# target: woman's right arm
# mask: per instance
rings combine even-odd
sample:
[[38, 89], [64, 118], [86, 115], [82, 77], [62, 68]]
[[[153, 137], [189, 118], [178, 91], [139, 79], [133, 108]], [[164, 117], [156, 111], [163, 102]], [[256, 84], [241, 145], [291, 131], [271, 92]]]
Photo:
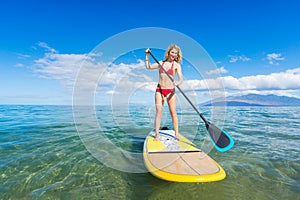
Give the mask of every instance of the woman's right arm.
[[151, 65], [149, 60], [149, 56], [150, 50], [149, 48], [145, 51], [146, 55], [146, 60], [145, 58], [146, 62], [145, 60], [146, 64], [146, 68], [150, 70], [154, 69], [158, 69], [159, 67], [160, 66], [156, 63]]

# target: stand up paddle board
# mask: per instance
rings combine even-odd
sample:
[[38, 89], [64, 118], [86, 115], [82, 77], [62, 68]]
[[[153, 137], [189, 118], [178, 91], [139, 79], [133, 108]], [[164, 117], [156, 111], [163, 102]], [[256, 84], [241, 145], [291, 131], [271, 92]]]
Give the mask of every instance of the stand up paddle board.
[[146, 166], [150, 173], [159, 178], [164, 180], [178, 182], [209, 182], [222, 180], [226, 177], [226, 173], [218, 163], [217, 163], [210, 157], [199, 149], [190, 141], [186, 138], [179, 134], [179, 140], [176, 139], [174, 130], [171, 130], [164, 126], [160, 131], [159, 140], [154, 141], [155, 131], [156, 130], [152, 130], [146, 138], [144, 144], [143, 152], [144, 162]]

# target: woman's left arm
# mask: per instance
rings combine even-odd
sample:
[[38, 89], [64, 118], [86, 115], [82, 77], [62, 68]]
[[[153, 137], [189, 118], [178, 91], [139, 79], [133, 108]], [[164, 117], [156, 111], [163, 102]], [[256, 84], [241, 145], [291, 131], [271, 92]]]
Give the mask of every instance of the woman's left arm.
[[175, 84], [175, 85], [179, 85], [182, 84], [183, 80], [182, 71], [181, 66], [178, 62], [177, 64], [177, 68], [176, 68], [178, 79], [178, 80]]

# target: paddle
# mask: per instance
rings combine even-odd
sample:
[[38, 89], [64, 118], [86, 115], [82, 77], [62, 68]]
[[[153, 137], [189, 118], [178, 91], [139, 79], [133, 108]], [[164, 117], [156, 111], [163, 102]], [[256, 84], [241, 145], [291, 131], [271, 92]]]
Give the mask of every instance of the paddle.
[[[193, 104], [183, 91], [181, 89], [178, 85], [175, 85], [177, 88], [185, 98], [190, 104], [204, 122], [207, 130], [208, 131], [212, 142], [213, 142], [214, 146], [218, 151], [223, 152], [227, 151], [228, 150], [234, 145], [234, 141], [230, 135], [225, 131], [219, 128], [210, 122], [205, 119], [205, 118], [198, 110]], [[149, 49], [149, 52], [152, 57], [159, 66], [169, 78], [174, 84], [174, 79], [170, 76], [151, 52]]]

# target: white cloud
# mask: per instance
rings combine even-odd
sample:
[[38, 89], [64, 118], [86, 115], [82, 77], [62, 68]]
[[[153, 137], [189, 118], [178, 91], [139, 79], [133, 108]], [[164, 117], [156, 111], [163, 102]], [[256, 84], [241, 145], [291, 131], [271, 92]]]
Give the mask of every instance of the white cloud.
[[137, 73], [134, 72], [137, 71], [141, 69], [145, 69], [145, 65], [144, 61], [140, 60], [138, 60], [138, 63], [128, 64], [121, 63], [119, 64], [113, 64], [109, 67], [105, 73], [104, 80], [101, 82], [108, 83], [114, 83], [126, 75], [127, 78], [128, 76], [129, 75], [135, 77], [137, 76]]
[[284, 58], [283, 58], [281, 53], [270, 53], [272, 54], [267, 54], [267, 55], [266, 59], [269, 60], [269, 64], [274, 65], [278, 65], [278, 62], [276, 61], [280, 61], [286, 59]]
[[65, 85], [69, 86], [73, 86], [74, 82], [75, 79], [79, 69], [83, 61], [87, 59], [88, 61], [88, 55], [82, 54], [60, 54], [53, 50], [49, 53], [46, 53], [43, 58], [42, 58], [35, 60], [35, 63], [33, 67], [33, 70], [40, 78], [51, 79], [59, 80], [61, 82]]
[[44, 42], [39, 42], [38, 45], [39, 46], [45, 49], [49, 52], [54, 53], [58, 53], [55, 49], [50, 47], [49, 45], [48, 47], [48, 44]]
[[228, 61], [231, 63], [235, 63], [239, 61], [246, 62], [252, 60], [244, 55], [229, 55], [230, 60]]
[[46, 43], [40, 42], [39, 45], [41, 47], [46, 51], [42, 57], [34, 61], [34, 65], [31, 67], [33, 71], [38, 77], [46, 79], [55, 80], [59, 81], [66, 90], [72, 92], [77, 79], [77, 85], [75, 86], [82, 90], [87, 92], [95, 88], [100, 75], [109, 63], [105, 63], [97, 62], [97, 58], [102, 55], [93, 53], [89, 54], [62, 54], [57, 51], [53, 48], [49, 47]]
[[[124, 88], [129, 87], [129, 88], [134, 87], [134, 88], [141, 87], [141, 85], [148, 85], [149, 82], [153, 82], [153, 78], [145, 75], [145, 64], [143, 60], [137, 60], [137, 63], [128, 64], [122, 63], [117, 64], [111, 63], [105, 63], [101, 61], [101, 53], [97, 54], [62, 54], [50, 47], [45, 43], [41, 42], [38, 44], [47, 51], [42, 58], [35, 60], [32, 69], [36, 75], [42, 78], [55, 80], [59, 81], [62, 85], [70, 90], [72, 90], [76, 81], [76, 87], [80, 87], [80, 89], [89, 91], [92, 90], [94, 91], [96, 87], [101, 86], [97, 89], [105, 89], [106, 94], [112, 94], [111, 92], [114, 87]], [[147, 90], [148, 86], [144, 88]]]
[[107, 91], [106, 94], [110, 94], [110, 95], [119, 93], [113, 90], [109, 90], [111, 91]]
[[24, 54], [17, 53], [18, 60], [19, 59], [24, 59], [32, 57], [30, 56], [32, 55]]
[[228, 72], [224, 67], [223, 65], [221, 68], [218, 68], [214, 70], [207, 71], [206, 74], [209, 75], [224, 74]]
[[239, 78], [236, 78], [232, 76], [228, 76], [222, 77], [216, 79], [194, 80], [187, 80], [188, 85], [195, 90], [208, 90], [206, 89], [213, 90], [223, 89], [232, 90], [256, 90], [260, 91], [267, 90], [300, 90], [300, 68], [296, 68], [294, 69], [290, 69], [283, 72], [277, 73], [273, 73], [266, 75], [247, 76]]
[[19, 63], [14, 66], [19, 67], [21, 67], [19, 68], [24, 67], [24, 64], [20, 63]]

